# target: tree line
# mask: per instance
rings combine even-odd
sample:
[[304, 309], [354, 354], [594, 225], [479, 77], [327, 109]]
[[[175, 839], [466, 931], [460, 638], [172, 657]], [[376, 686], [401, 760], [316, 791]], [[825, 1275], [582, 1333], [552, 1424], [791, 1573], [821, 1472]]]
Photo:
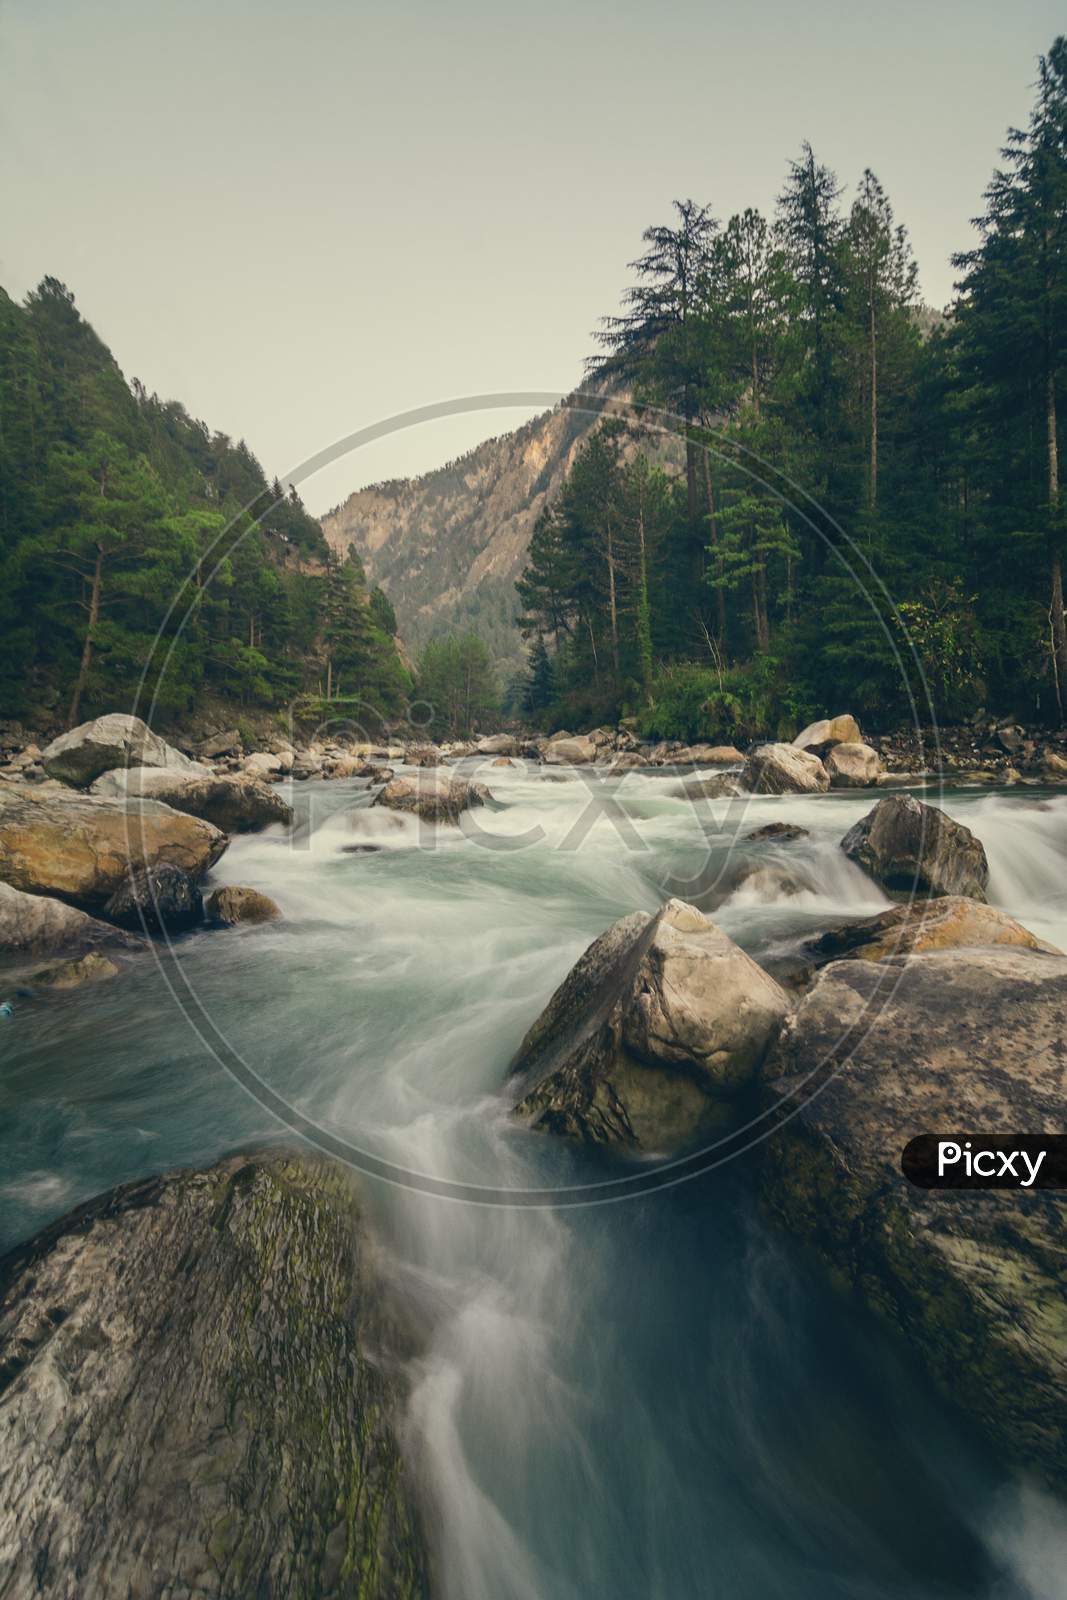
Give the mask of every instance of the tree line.
[[[518, 590], [529, 661], [524, 706], [542, 721], [582, 722], [631, 713], [648, 732], [681, 737], [766, 733], [842, 701], [877, 723], [909, 714], [909, 693], [930, 694], [939, 717], [960, 718], [982, 708], [1061, 721], [1067, 701], [1067, 646], [1063, 602], [1064, 514], [1059, 482], [1058, 437], [1067, 338], [1067, 43], [1060, 37], [1041, 60], [1028, 126], [1011, 130], [985, 196], [975, 247], [952, 258], [959, 274], [953, 303], [941, 313], [922, 305], [912, 244], [876, 174], [866, 169], [851, 196], [807, 143], [789, 166], [773, 216], [750, 207], [722, 222], [710, 205], [678, 200], [669, 223], [647, 228], [619, 314], [604, 319], [588, 368], [607, 415], [578, 455], [560, 496], [539, 518]], [[657, 430], [678, 438], [676, 468], [663, 465]]]
[[157, 666], [145, 688], [165, 717], [181, 718], [207, 690], [243, 706], [283, 707], [304, 696], [329, 700], [356, 698], [387, 717], [406, 705], [412, 681], [396, 649], [396, 619], [384, 593], [369, 590], [354, 551], [344, 561], [331, 552], [293, 487], [269, 482], [252, 451], [126, 378], [63, 284], [47, 276], [20, 306], [0, 289], [0, 703], [5, 714], [67, 723], [131, 705], [149, 659]]

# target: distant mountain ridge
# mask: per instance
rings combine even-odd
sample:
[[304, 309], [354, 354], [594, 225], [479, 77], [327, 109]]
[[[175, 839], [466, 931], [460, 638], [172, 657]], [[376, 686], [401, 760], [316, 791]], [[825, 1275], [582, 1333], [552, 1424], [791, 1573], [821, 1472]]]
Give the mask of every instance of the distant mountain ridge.
[[383, 587], [396, 611], [400, 632], [411, 649], [418, 653], [428, 640], [454, 630], [475, 629], [486, 642], [498, 664], [516, 664], [522, 657], [522, 644], [514, 623], [518, 607], [514, 586], [523, 569], [533, 527], [543, 506], [557, 495], [579, 448], [600, 419], [596, 408], [581, 406], [574, 395], [510, 432], [491, 438], [451, 463], [414, 478], [392, 480], [358, 490], [320, 520], [324, 536], [333, 549], [343, 555], [354, 544], [370, 584]]

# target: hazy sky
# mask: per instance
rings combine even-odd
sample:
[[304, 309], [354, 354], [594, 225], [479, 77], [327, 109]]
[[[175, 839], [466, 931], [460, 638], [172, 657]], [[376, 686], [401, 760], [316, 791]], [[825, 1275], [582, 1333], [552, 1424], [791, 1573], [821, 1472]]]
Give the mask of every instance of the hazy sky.
[[[572, 388], [598, 317], [613, 309], [646, 224], [667, 219], [672, 197], [691, 195], [726, 215], [745, 204], [772, 205], [790, 157], [806, 137], [850, 188], [870, 164], [913, 234], [926, 299], [941, 305], [951, 294], [950, 251], [964, 246], [1007, 123], [1026, 119], [1036, 58], [1067, 20], [1052, 1], [850, 0], [617, 4], [396, 0], [387, 7], [319, 0], [281, 6], [273, 0], [0, 0], [1, 284], [19, 298], [46, 272], [64, 279], [127, 373], [252, 446], [269, 473], [285, 474], [342, 435], [401, 410], [470, 393]], [[319, 512], [365, 481], [422, 470], [519, 421], [523, 413], [495, 411], [411, 429], [330, 467], [304, 486], [305, 500]]]

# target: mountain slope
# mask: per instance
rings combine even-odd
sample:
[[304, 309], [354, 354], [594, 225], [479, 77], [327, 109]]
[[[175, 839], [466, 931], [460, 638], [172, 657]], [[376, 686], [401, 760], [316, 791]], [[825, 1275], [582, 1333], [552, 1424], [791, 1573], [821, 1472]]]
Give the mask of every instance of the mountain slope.
[[533, 526], [544, 504], [556, 496], [579, 447], [599, 419], [597, 413], [565, 402], [511, 432], [486, 441], [463, 457], [420, 477], [389, 481], [358, 490], [321, 520], [327, 542], [342, 555], [354, 543], [371, 585], [382, 585], [396, 611], [401, 634], [416, 652], [431, 638], [456, 629], [474, 628], [500, 663], [514, 663], [522, 656], [521, 641], [513, 623], [518, 606], [513, 584], [522, 571]]

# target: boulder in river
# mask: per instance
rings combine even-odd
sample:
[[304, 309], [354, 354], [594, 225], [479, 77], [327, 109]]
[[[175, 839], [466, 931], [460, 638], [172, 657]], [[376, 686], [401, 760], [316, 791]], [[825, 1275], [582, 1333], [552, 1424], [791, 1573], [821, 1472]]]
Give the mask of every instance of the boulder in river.
[[499, 734], [480, 739], [475, 746], [475, 753], [484, 756], [514, 756], [520, 753], [519, 743], [512, 735], [504, 734]]
[[810, 836], [810, 831], [798, 825], [784, 822], [773, 822], [755, 829], [745, 836], [748, 841], [757, 842], [764, 841], [786, 843]]
[[674, 764], [719, 765], [725, 766], [740, 765], [744, 760], [744, 754], [733, 746], [715, 746], [708, 744], [699, 744], [681, 748], [672, 758]]
[[247, 1600], [251, 1596], [356, 1596], [369, 1600], [416, 1600], [428, 1594], [427, 1556], [412, 1485], [398, 1439], [404, 1396], [398, 1379], [397, 1320], [387, 1306], [349, 1176], [337, 1165], [262, 1153], [228, 1160], [205, 1172], [181, 1172], [128, 1184], [78, 1208], [0, 1261], [0, 1504], [11, 1533], [0, 1545], [0, 1589], [5, 1595], [63, 1600], [139, 1600]]
[[238, 730], [232, 729], [217, 733], [206, 738], [194, 747], [198, 760], [208, 760], [237, 753], [242, 748], [242, 739]]
[[554, 737], [546, 747], [543, 753], [544, 762], [551, 765], [579, 765], [590, 764], [598, 758], [599, 746], [587, 735], [569, 738]]
[[587, 1141], [650, 1151], [676, 1150], [694, 1144], [727, 1120], [730, 1100], [754, 1082], [770, 1041], [790, 1006], [783, 989], [692, 905], [672, 899], [655, 914], [634, 913], [609, 928], [583, 954], [524, 1038], [510, 1070], [521, 1079], [516, 1112], [538, 1129]]
[[422, 772], [416, 777], [393, 777], [375, 796], [372, 804], [410, 813], [429, 821], [456, 823], [464, 810], [483, 805], [491, 796], [485, 784], [469, 782], [440, 773]]
[[721, 773], [704, 779], [695, 779], [677, 786], [668, 791], [671, 796], [694, 801], [722, 798], [734, 798], [746, 795], [748, 791], [743, 787], [737, 776], [727, 773]]
[[764, 1071], [793, 1114], [765, 1145], [764, 1195], [786, 1226], [818, 1247], [838, 1279], [848, 1280], [868, 1303], [894, 1323], [940, 1382], [995, 1439], [1004, 1460], [1044, 1473], [1067, 1489], [1067, 1270], [1064, 1257], [1067, 1195], [1038, 1189], [934, 1191], [913, 1187], [900, 1171], [901, 1152], [914, 1136], [1061, 1133], [1067, 1122], [1063, 1045], [1067, 1032], [1067, 957], [1004, 947], [956, 950], [894, 958], [882, 964], [841, 960], [823, 969], [778, 1038]]
[[150, 934], [177, 934], [198, 925], [203, 919], [203, 901], [201, 892], [194, 878], [180, 867], [163, 863], [156, 866], [134, 868], [104, 907], [105, 915], [121, 927], [139, 931], [143, 928]]
[[846, 957], [879, 962], [887, 957], [966, 947], [1014, 946], [1060, 955], [1058, 948], [1041, 940], [1006, 913], [977, 900], [957, 895], [900, 904], [874, 917], [833, 929], [806, 945], [808, 955], [820, 962]]
[[139, 947], [141, 942], [129, 934], [62, 901], [43, 894], [28, 894], [14, 888], [8, 883], [0, 882], [0, 955], [25, 957], [83, 954], [105, 946]]
[[151, 731], [141, 719], [129, 715], [112, 713], [83, 724], [52, 741], [43, 752], [41, 762], [48, 776], [76, 787], [86, 787], [104, 772], [120, 767], [139, 766], [197, 771], [198, 765]]
[[91, 911], [100, 910], [127, 879], [131, 867], [171, 865], [197, 878], [219, 859], [228, 842], [227, 836], [209, 823], [151, 799], [128, 804], [96, 796], [12, 786], [0, 790], [0, 880], [29, 893], [54, 895]]
[[858, 723], [849, 713], [827, 719], [821, 719], [805, 727], [792, 741], [794, 747], [821, 756], [835, 745], [843, 743], [862, 743], [862, 735]]
[[247, 833], [275, 824], [291, 825], [293, 810], [276, 790], [251, 774], [221, 774], [171, 771], [167, 769], [129, 768], [106, 773], [94, 782], [90, 793], [119, 798], [146, 797], [161, 801], [177, 810], [202, 818], [227, 833]]
[[880, 756], [871, 746], [863, 743], [844, 742], [831, 747], [823, 760], [833, 788], [868, 787], [876, 785], [883, 771], [883, 766]]
[[272, 899], [259, 891], [249, 887], [230, 885], [215, 890], [209, 897], [205, 905], [205, 918], [208, 922], [228, 926], [244, 923], [257, 924], [277, 920], [281, 917], [281, 911]]
[[829, 787], [830, 780], [826, 770], [818, 756], [789, 744], [771, 743], [756, 746], [749, 752], [741, 776], [742, 783], [752, 793], [769, 794], [825, 792]]
[[120, 968], [105, 955], [95, 951], [80, 957], [28, 974], [28, 981], [31, 985], [60, 990], [79, 987], [86, 983], [105, 981], [119, 974]]
[[891, 894], [960, 895], [985, 901], [989, 865], [981, 841], [967, 828], [936, 807], [926, 805], [907, 794], [883, 797], [840, 841], [843, 851]]
[[247, 773], [266, 780], [278, 781], [285, 770], [292, 770], [294, 762], [290, 761], [287, 768], [283, 764], [282, 756], [272, 752], [258, 751], [245, 756], [242, 769]]

